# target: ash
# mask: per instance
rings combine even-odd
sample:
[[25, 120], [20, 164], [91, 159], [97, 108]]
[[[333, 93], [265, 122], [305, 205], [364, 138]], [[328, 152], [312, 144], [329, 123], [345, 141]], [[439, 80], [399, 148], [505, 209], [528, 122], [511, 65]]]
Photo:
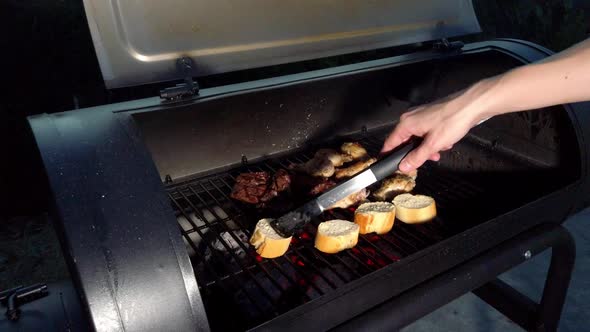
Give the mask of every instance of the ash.
[[212, 229], [207, 229], [206, 233], [204, 233], [203, 238], [198, 241], [198, 250], [200, 255], [191, 256], [195, 259], [200, 259], [197, 263], [195, 269], [198, 279], [206, 283], [227, 275], [236, 273], [242, 270], [242, 266], [247, 265], [248, 257], [245, 249], [249, 248], [248, 237], [243, 231], [239, 230], [231, 231], [231, 235], [229, 231], [220, 231]]
[[[222, 253], [223, 255], [236, 256], [243, 260], [247, 257], [244, 248], [248, 248], [249, 245], [247, 236], [241, 230], [233, 231], [233, 235], [239, 240], [239, 242], [228, 232], [219, 233], [219, 237], [222, 239], [223, 243], [217, 238], [211, 245], [213, 248], [215, 250]], [[212, 256], [212, 251], [210, 249], [205, 257], [209, 258], [211, 254]]]

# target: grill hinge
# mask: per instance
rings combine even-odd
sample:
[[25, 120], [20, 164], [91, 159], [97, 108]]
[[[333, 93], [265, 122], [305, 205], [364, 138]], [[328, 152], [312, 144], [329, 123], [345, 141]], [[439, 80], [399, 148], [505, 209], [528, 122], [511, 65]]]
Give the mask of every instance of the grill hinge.
[[439, 41], [434, 42], [433, 45], [433, 49], [443, 52], [450, 52], [459, 51], [463, 48], [464, 44], [462, 41], [454, 41], [450, 42], [448, 39], [444, 38]]
[[199, 94], [199, 86], [197, 82], [193, 80], [191, 75], [193, 71], [194, 65], [193, 60], [187, 57], [183, 57], [176, 60], [176, 66], [178, 71], [182, 74], [184, 78], [184, 82], [180, 83], [173, 87], [166, 88], [160, 91], [160, 98], [169, 100], [176, 99], [191, 97]]

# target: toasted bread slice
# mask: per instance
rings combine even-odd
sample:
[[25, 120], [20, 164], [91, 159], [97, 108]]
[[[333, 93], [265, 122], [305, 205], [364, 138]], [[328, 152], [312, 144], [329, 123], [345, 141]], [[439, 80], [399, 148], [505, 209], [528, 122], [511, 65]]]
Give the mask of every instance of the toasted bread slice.
[[265, 258], [274, 258], [279, 257], [285, 254], [289, 247], [292, 237], [284, 238], [275, 231], [270, 224], [271, 219], [266, 218], [260, 220], [257, 224], [250, 240], [250, 244], [254, 246], [259, 255]]
[[406, 193], [396, 196], [393, 201], [396, 208], [396, 218], [403, 222], [410, 224], [426, 222], [431, 220], [437, 215], [435, 200], [431, 197], [423, 195], [414, 195]]
[[359, 227], [357, 224], [344, 220], [330, 220], [325, 222], [320, 223], [317, 230], [317, 234], [315, 240], [315, 247], [322, 252], [333, 254], [353, 247], [358, 243]]
[[395, 208], [394, 204], [387, 202], [371, 202], [362, 204], [355, 210], [354, 221], [359, 227], [360, 234], [366, 234], [371, 233], [384, 234], [390, 231], [394, 224], [396, 208]]

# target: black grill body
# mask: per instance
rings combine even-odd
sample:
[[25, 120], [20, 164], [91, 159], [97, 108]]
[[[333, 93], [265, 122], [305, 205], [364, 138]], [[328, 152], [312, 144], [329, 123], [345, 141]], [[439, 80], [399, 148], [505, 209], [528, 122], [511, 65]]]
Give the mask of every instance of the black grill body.
[[[313, 224], [295, 240], [286, 256], [275, 260], [260, 260], [245, 242], [261, 214], [227, 198], [236, 176], [242, 171], [275, 169], [310, 158], [317, 147], [336, 146], [343, 140], [357, 139], [376, 154], [384, 136], [407, 106], [440, 97], [479, 79], [546, 56], [550, 52], [527, 42], [508, 40], [466, 45], [462, 51], [429, 51], [336, 68], [203, 90], [192, 100], [168, 102], [150, 99], [56, 114], [35, 116], [28, 119], [43, 161], [55, 203], [55, 218], [74, 282], [93, 326], [98, 331], [288, 329], [326, 330], [368, 314], [375, 308], [511, 239], [542, 224], [559, 225], [569, 215], [590, 203], [589, 163], [590, 113], [586, 104], [566, 105], [550, 110], [539, 110], [534, 120], [515, 115], [500, 117], [476, 129], [439, 163], [426, 165], [420, 174], [416, 191], [433, 195], [440, 207], [439, 217], [432, 223], [416, 226], [396, 224], [391, 234], [362, 236], [357, 248], [335, 255], [322, 255], [313, 249]], [[321, 218], [351, 218], [351, 212], [342, 210]], [[534, 124], [536, 129], [523, 130], [522, 123]]]

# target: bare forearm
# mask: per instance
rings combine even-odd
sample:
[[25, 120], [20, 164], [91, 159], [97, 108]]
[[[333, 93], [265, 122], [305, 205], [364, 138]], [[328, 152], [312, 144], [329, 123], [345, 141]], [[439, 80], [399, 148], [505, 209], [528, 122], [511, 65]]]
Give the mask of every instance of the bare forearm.
[[483, 112], [483, 117], [513, 112], [533, 109], [560, 104], [590, 100], [590, 39], [576, 45], [565, 51], [543, 60], [543, 61], [518, 68], [499, 76], [480, 82], [482, 86], [473, 88], [479, 88], [487, 91], [482, 94], [482, 100], [487, 107]]
[[414, 136], [424, 137], [424, 141], [419, 147], [408, 154], [400, 164], [400, 170], [407, 173], [420, 166], [428, 159], [437, 161], [440, 157], [439, 151], [450, 149], [457, 142], [474, 126], [482, 120], [500, 114], [535, 109], [560, 104], [590, 100], [590, 39], [565, 51], [536, 63], [517, 68], [504, 74], [481, 81], [440, 101], [418, 107], [403, 114], [399, 123], [384, 143], [382, 151], [387, 152]]

